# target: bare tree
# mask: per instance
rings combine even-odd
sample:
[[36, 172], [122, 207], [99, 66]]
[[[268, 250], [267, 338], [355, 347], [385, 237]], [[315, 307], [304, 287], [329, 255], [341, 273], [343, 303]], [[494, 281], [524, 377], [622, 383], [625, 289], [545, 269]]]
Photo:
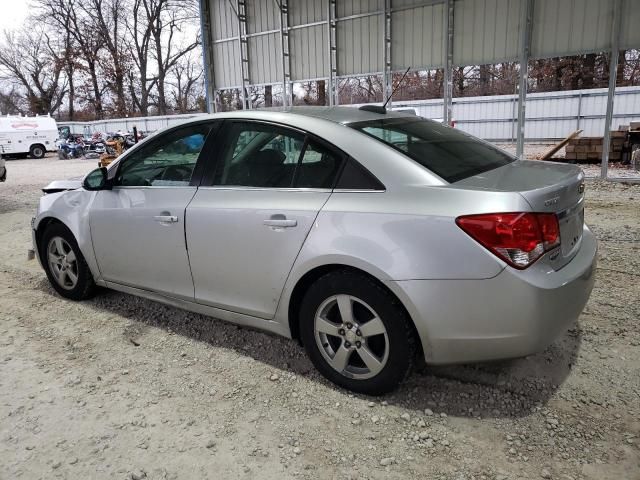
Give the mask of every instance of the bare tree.
[[125, 39], [125, 23], [122, 17], [130, 14], [125, 8], [128, 4], [123, 0], [86, 0], [81, 3], [81, 7], [87, 17], [93, 19], [93, 26], [100, 40], [108, 53], [108, 60], [103, 60], [103, 70], [108, 76], [107, 85], [115, 97], [115, 114], [119, 117], [126, 116], [127, 108], [125, 92], [125, 82], [127, 74], [127, 62], [124, 45]]
[[128, 49], [137, 71], [131, 69], [128, 73], [131, 99], [135, 108], [144, 116], [148, 115], [150, 96], [157, 82], [157, 76], [151, 75], [149, 67], [149, 60], [151, 48], [152, 31], [151, 27], [158, 13], [157, 9], [150, 9], [154, 6], [147, 0], [134, 0], [132, 6], [132, 14], [127, 19], [127, 30], [131, 39], [128, 45]]
[[102, 118], [104, 113], [103, 104], [103, 89], [102, 82], [99, 76], [99, 62], [102, 43], [96, 34], [92, 19], [80, 7], [80, 2], [76, 0], [35, 0], [35, 4], [39, 11], [38, 17], [41, 22], [45, 20], [54, 23], [55, 27], [65, 30], [73, 39], [78, 52], [76, 64], [83, 66], [73, 70], [77, 72], [83, 70], [87, 72], [89, 79], [92, 108], [97, 118]]
[[194, 61], [193, 56], [189, 54], [182, 57], [173, 67], [170, 72], [173, 78], [168, 84], [174, 88], [172, 92], [177, 112], [183, 114], [197, 109], [198, 96], [202, 96], [202, 81], [203, 71], [201, 63]]
[[26, 29], [19, 33], [5, 32], [4, 43], [0, 48], [0, 65], [6, 69], [8, 80], [21, 86], [26, 93], [26, 99], [30, 112], [34, 114], [52, 114], [58, 110], [66, 93], [66, 86], [62, 77], [64, 66], [63, 58], [59, 57], [55, 54], [55, 47], [48, 36], [40, 29]]
[[157, 79], [157, 108], [160, 115], [167, 114], [167, 104], [165, 86], [167, 75], [182, 57], [198, 48], [201, 43], [199, 35], [192, 41], [187, 40], [185, 44], [176, 42], [183, 32], [185, 23], [196, 18], [198, 14], [197, 3], [193, 0], [184, 0], [180, 2], [172, 2], [168, 0], [143, 0], [149, 4], [149, 11], [155, 14], [149, 17], [151, 27], [151, 33], [155, 48], [153, 52], [156, 61]]
[[23, 107], [21, 96], [17, 89], [18, 88], [14, 85], [8, 90], [4, 91], [0, 91], [0, 114], [24, 114], [29, 113]]

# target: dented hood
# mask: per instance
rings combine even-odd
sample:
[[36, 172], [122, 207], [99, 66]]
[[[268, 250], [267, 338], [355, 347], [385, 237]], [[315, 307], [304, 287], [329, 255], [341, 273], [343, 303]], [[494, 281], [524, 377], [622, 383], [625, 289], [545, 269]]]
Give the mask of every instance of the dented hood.
[[62, 180], [57, 180], [52, 182], [42, 189], [43, 192], [47, 194], [60, 192], [63, 191], [74, 190], [82, 187], [82, 178], [74, 178], [76, 179]]

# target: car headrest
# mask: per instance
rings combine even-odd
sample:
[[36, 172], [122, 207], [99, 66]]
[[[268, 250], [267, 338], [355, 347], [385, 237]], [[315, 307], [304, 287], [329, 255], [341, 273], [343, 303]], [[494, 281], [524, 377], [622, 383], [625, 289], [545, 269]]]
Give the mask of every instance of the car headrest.
[[267, 149], [256, 152], [252, 154], [248, 161], [251, 165], [274, 166], [279, 165], [283, 163], [286, 157], [284, 153], [280, 151], [272, 149]]

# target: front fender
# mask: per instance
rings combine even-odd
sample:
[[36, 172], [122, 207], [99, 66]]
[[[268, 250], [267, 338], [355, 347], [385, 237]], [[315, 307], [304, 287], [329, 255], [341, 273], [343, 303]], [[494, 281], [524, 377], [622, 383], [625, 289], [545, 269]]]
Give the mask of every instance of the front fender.
[[[92, 245], [89, 220], [90, 207], [98, 192], [92, 192], [81, 189], [66, 191], [45, 195], [40, 200], [38, 210], [33, 222], [33, 231], [40, 233], [38, 229], [52, 218], [64, 224], [74, 236], [95, 280], [99, 282], [101, 276]], [[39, 257], [40, 252], [37, 245], [33, 246]], [[38, 234], [33, 237], [38, 238]]]

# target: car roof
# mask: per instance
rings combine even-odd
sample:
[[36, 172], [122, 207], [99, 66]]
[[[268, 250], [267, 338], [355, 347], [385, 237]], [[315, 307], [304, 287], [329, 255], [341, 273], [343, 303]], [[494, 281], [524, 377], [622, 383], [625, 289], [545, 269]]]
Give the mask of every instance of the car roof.
[[388, 111], [385, 114], [373, 112], [368, 110], [361, 110], [360, 108], [340, 106], [329, 107], [325, 106], [296, 106], [292, 107], [275, 107], [236, 111], [232, 113], [237, 115], [224, 114], [221, 116], [233, 116], [240, 115], [246, 118], [257, 117], [264, 118], [264, 115], [269, 113], [280, 114], [290, 114], [321, 119], [344, 125], [364, 121], [378, 120], [386, 118], [400, 118], [415, 117], [413, 113]]

